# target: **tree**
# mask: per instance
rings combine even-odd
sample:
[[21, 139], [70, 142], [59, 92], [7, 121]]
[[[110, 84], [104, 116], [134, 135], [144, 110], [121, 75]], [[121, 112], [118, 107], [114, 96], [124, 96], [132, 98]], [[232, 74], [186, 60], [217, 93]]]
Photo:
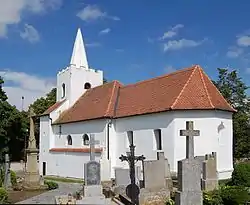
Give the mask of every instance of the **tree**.
[[42, 97], [38, 99], [32, 104], [30, 106], [34, 109], [34, 113], [37, 115], [39, 115], [43, 113], [51, 106], [56, 102], [56, 88], [54, 88], [44, 97]]
[[248, 98], [246, 92], [249, 87], [245, 85], [241, 78], [240, 78], [235, 70], [230, 72], [226, 69], [218, 68], [219, 75], [217, 81], [214, 81], [214, 83], [224, 97], [237, 111], [233, 116], [233, 126], [234, 148], [234, 157], [237, 158], [250, 157], [250, 144], [248, 143], [250, 139], [250, 135], [249, 118], [250, 108]]
[[15, 159], [20, 160], [21, 154], [19, 154], [23, 151], [24, 145], [24, 139], [26, 134], [27, 126], [27, 119], [24, 113], [18, 111], [15, 106], [11, 106], [7, 101], [8, 98], [5, 92], [3, 91], [2, 86], [4, 83], [3, 79], [0, 76], [0, 117], [1, 115], [0, 124], [0, 161], [2, 162], [4, 159], [4, 155], [5, 153], [9, 153], [12, 160]]

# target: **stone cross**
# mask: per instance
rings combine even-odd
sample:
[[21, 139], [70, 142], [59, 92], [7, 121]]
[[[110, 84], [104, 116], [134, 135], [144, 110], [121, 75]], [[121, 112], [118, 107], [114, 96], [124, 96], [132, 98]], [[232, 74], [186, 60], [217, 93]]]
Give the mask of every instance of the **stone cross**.
[[33, 117], [35, 116], [35, 114], [33, 108], [30, 108], [30, 116], [29, 114], [30, 122], [30, 128], [29, 143], [28, 148], [31, 149], [36, 149], [36, 145], [35, 132], [35, 125]]
[[7, 189], [11, 187], [11, 183], [10, 168], [10, 164], [9, 155], [7, 154], [5, 154], [5, 172], [4, 181], [4, 185], [5, 189]]
[[187, 121], [186, 124], [186, 130], [180, 130], [180, 136], [186, 136], [186, 158], [189, 159], [193, 159], [194, 157], [194, 136], [200, 136], [200, 131], [198, 130], [194, 130], [193, 121]]
[[97, 145], [101, 143], [97, 140], [95, 140], [95, 138], [94, 134], [90, 134], [90, 143], [89, 141], [90, 147], [90, 161], [94, 161], [95, 159], [95, 145]]

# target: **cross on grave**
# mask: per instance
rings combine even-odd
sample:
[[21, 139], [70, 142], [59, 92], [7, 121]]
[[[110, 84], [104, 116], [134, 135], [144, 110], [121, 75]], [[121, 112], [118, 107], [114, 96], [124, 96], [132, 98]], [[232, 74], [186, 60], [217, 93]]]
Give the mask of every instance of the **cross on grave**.
[[120, 155], [122, 156], [118, 158], [122, 161], [127, 161], [129, 164], [130, 172], [130, 176], [131, 184], [129, 184], [126, 188], [126, 193], [127, 195], [131, 200], [134, 204], [139, 205], [139, 197], [138, 197], [140, 192], [139, 188], [135, 183], [135, 163], [140, 160], [141, 161], [145, 160], [145, 158], [143, 155], [139, 156], [135, 156], [135, 146], [133, 143], [133, 135], [132, 138], [131, 143], [129, 147], [130, 147], [130, 152], [126, 155], [128, 156]]
[[99, 145], [100, 144], [99, 140], [95, 140], [95, 138], [94, 134], [90, 134], [90, 139], [89, 143], [90, 147], [90, 161], [94, 161], [95, 159], [95, 145]]
[[194, 136], [200, 136], [200, 130], [194, 130], [193, 121], [186, 121], [186, 130], [180, 130], [180, 136], [186, 136], [186, 158], [189, 159], [193, 159], [194, 157]]

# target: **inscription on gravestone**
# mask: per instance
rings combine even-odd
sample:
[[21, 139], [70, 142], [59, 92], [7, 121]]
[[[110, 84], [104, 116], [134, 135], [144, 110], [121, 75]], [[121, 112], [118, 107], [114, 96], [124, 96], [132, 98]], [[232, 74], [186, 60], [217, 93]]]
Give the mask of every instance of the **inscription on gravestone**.
[[86, 180], [86, 185], [99, 185], [100, 183], [100, 164], [98, 162], [94, 161], [89, 161], [91, 162], [86, 163], [85, 167], [86, 177], [87, 175]]

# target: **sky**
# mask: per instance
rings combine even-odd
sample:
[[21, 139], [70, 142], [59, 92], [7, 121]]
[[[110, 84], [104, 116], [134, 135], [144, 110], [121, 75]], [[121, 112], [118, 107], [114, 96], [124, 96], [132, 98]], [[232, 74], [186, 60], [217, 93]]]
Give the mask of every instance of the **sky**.
[[[227, 68], [231, 70], [236, 69], [246, 84], [250, 86], [250, 23], [249, 0], [233, 1], [218, 1], [214, 0], [206, 1], [191, 0], [187, 1], [179, 0], [163, 0], [151, 1], [139, 0], [135, 1], [129, 0], [111, 0], [107, 1], [87, 0], [0, 0], [0, 74], [5, 80], [4, 88], [9, 98], [9, 102], [19, 109], [25, 108], [37, 98], [43, 96], [55, 86], [57, 72], [69, 65], [70, 59], [77, 30], [81, 28], [85, 44], [90, 67], [104, 71], [104, 77], [110, 81], [115, 80], [127, 84], [151, 78], [191, 66], [198, 63], [213, 80], [218, 76], [217, 68]], [[23, 106], [21, 99], [23, 95], [25, 99]]]

